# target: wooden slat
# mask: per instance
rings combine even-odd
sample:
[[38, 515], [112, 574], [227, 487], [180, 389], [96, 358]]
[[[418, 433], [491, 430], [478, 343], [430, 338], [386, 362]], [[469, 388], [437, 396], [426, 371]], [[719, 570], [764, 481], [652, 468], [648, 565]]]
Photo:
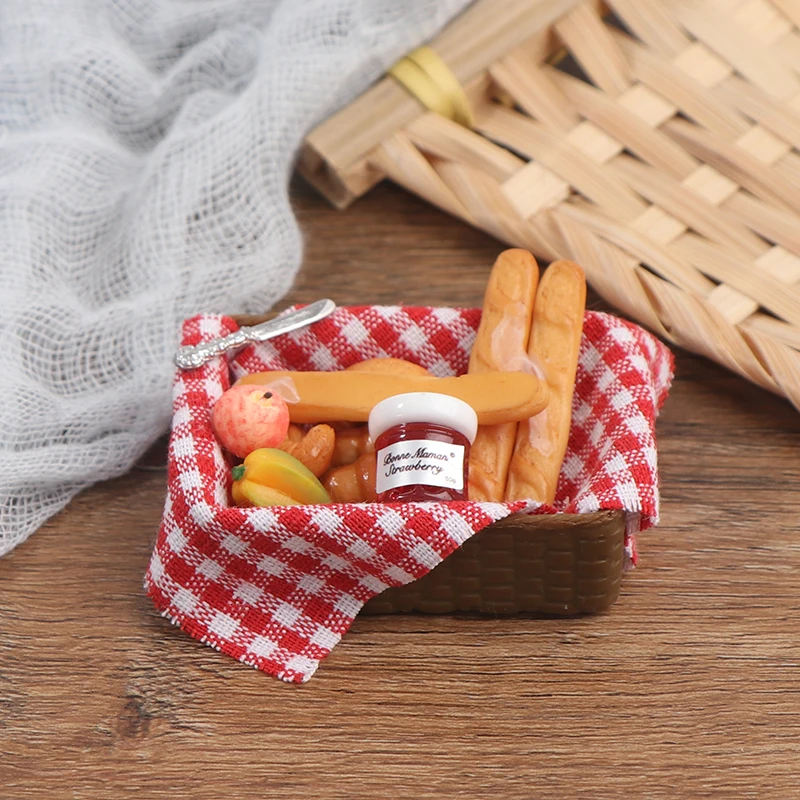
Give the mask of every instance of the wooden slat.
[[542, 251], [536, 232], [518, 215], [499, 185], [482, 171], [451, 161], [445, 161], [436, 165], [437, 173], [444, 183], [461, 201], [475, 224], [503, 241], [511, 242], [538, 253]]
[[503, 192], [518, 214], [524, 218], [528, 218], [545, 210], [551, 208], [568, 199], [571, 191], [569, 183], [535, 161], [531, 161], [519, 170], [515, 174], [502, 184]]
[[[670, 254], [669, 250], [651, 236], [644, 235], [633, 228], [618, 223], [605, 217], [596, 210], [584, 203], [580, 204], [576, 203], [562, 206], [558, 210], [559, 217], [568, 217], [576, 223], [623, 250], [638, 261], [645, 264], [670, 282], [683, 289], [705, 297], [714, 289], [715, 284], [690, 265]], [[678, 232], [682, 232], [686, 229], [681, 226]]]
[[431, 112], [420, 117], [405, 129], [409, 139], [421, 151], [443, 158], [468, 164], [481, 170], [499, 181], [504, 181], [516, 174], [527, 163], [505, 149], [497, 146], [482, 137], [476, 136], [462, 126]]
[[695, 157], [708, 163], [731, 179], [769, 202], [777, 203], [788, 208], [800, 208], [800, 188], [784, 178], [778, 170], [767, 167], [762, 161], [737, 145], [723, 141], [719, 138], [683, 121], [675, 119], [664, 127], [674, 139], [685, 146]]
[[745, 376], [752, 382], [771, 391], [777, 391], [777, 384], [761, 363], [737, 328], [733, 325], [715, 308], [698, 297], [679, 290], [647, 273], [641, 273], [640, 278], [649, 291], [654, 303], [659, 310], [659, 318], [670, 330], [673, 340], [681, 346], [705, 356], [722, 364], [729, 369]]
[[[617, 141], [625, 148], [672, 177], [682, 179], [697, 168], [698, 162], [683, 149], [666, 135], [657, 130], [657, 126], [669, 118], [663, 116], [662, 107], [640, 102], [632, 105], [633, 110], [628, 110], [621, 101], [625, 97], [612, 98], [577, 79], [551, 70], [554, 81], [580, 113]], [[655, 111], [656, 117], [649, 119], [644, 116], [651, 109]]]
[[775, 7], [783, 13], [796, 27], [800, 27], [800, 0], [773, 0]]
[[598, 15], [589, 3], [583, 3], [566, 14], [555, 23], [555, 30], [576, 60], [597, 86], [613, 95], [620, 94], [631, 85], [631, 76], [626, 60]]
[[713, 0], [669, 0], [680, 22], [698, 39], [702, 41], [722, 57], [736, 70], [769, 95], [779, 98], [796, 95], [800, 90], [800, 79], [771, 56], [768, 47], [755, 40], [751, 32], [732, 18], [720, 13]]
[[780, 208], [776, 208], [745, 192], [738, 192], [724, 203], [724, 207], [743, 224], [747, 226], [770, 242], [781, 245], [797, 255], [800, 255], [800, 215]]
[[742, 259], [732, 257], [730, 251], [722, 249], [695, 235], [686, 235], [674, 244], [673, 248], [676, 253], [694, 265], [705, 274], [714, 279], [730, 285], [782, 319], [800, 326], [800, 290], [786, 286], [774, 279], [763, 271], [753, 269], [753, 265]]
[[564, 95], [558, 88], [552, 76], [548, 74], [524, 52], [516, 51], [490, 68], [489, 73], [499, 86], [510, 94], [516, 103], [529, 115], [554, 128], [569, 131], [581, 121], [577, 111], [565, 99]]
[[623, 183], [610, 177], [601, 167], [568, 141], [550, 132], [542, 126], [515, 112], [500, 107], [478, 120], [478, 126], [488, 136], [531, 158], [535, 158], [586, 196], [608, 210], [613, 218], [633, 218], [645, 210], [644, 204]]
[[768, 0], [745, 0], [737, 5], [733, 14], [734, 20], [756, 40], [764, 44], [768, 47], [784, 37], [792, 31], [792, 23], [782, 14], [777, 10], [773, 3]]
[[462, 218], [472, 224], [474, 222], [464, 205], [449, 188], [441, 182], [429, 162], [425, 160], [404, 134], [396, 133], [377, 149], [372, 156], [373, 162], [383, 170], [387, 175], [411, 190], [424, 196], [431, 202], [448, 212]]
[[636, 36], [661, 56], [668, 58], [676, 55], [689, 46], [691, 42], [660, 0], [608, 0], [608, 4], [612, 10]]
[[733, 76], [718, 87], [715, 94], [740, 111], [769, 130], [779, 138], [790, 143], [796, 148], [800, 148], [800, 110], [796, 107], [796, 103], [780, 101], [768, 96], [740, 78]]
[[[675, 109], [717, 134], [730, 137], [743, 134], [749, 127], [748, 123], [738, 112], [721, 101], [714, 93], [706, 91], [707, 85], [698, 81], [696, 72], [680, 66], [643, 47], [622, 32], [614, 32], [618, 45], [629, 61], [634, 77], [674, 105]], [[730, 70], [724, 69], [711, 85], [715, 85], [730, 75]], [[694, 49], [695, 58], [700, 52]]]
[[732, 219], [716, 205], [685, 186], [654, 169], [631, 158], [621, 158], [615, 160], [611, 169], [636, 191], [652, 203], [680, 220], [686, 225], [723, 246], [730, 247], [734, 252], [742, 251], [756, 257], [764, 251], [766, 243], [742, 225]]

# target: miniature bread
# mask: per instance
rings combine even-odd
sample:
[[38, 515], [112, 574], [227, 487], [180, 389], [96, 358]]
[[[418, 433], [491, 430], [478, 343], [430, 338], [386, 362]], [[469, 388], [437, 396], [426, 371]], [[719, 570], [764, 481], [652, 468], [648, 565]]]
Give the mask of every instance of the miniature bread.
[[516, 441], [508, 475], [505, 500], [531, 499], [545, 503], [553, 502], [569, 435], [572, 402], [583, 324], [586, 294], [585, 276], [580, 267], [569, 261], [557, 261], [550, 266], [541, 279], [536, 297], [528, 352], [533, 357], [538, 358], [543, 367], [550, 394], [549, 404], [543, 412], [519, 424]]
[[240, 379], [237, 384], [263, 385], [284, 378], [291, 378], [299, 400], [289, 404], [290, 422], [303, 424], [339, 421], [366, 422], [373, 407], [385, 399], [400, 394], [415, 392], [433, 392], [454, 396], [470, 405], [477, 412], [479, 424], [492, 425], [502, 422], [519, 421], [538, 413], [546, 406], [548, 393], [545, 383], [534, 375], [518, 372], [492, 372], [456, 377], [404, 376], [352, 371], [328, 372], [264, 372], [247, 375]]
[[286, 436], [283, 443], [279, 447], [287, 452], [283, 446], [288, 443], [301, 443], [305, 435], [305, 430], [301, 427], [291, 423], [288, 428]]
[[322, 482], [333, 503], [349, 503], [376, 502], [376, 457], [374, 452], [361, 455], [354, 463], [336, 468], [328, 472]]
[[334, 454], [336, 435], [334, 431], [330, 426], [322, 424], [313, 427], [306, 432], [296, 425], [290, 425], [285, 439], [278, 448], [297, 459], [318, 478], [327, 471], [331, 464]]
[[402, 359], [388, 358], [374, 358], [356, 363], [347, 368], [347, 371], [369, 372], [375, 374], [405, 375], [410, 376], [420, 375], [424, 376], [430, 374], [426, 368], [412, 362]]
[[374, 445], [371, 439], [366, 425], [360, 425], [351, 429], [337, 431], [332, 462], [331, 466], [339, 466], [352, 464], [362, 455], [369, 452], [374, 452]]
[[[527, 348], [539, 271], [535, 259], [529, 252], [519, 249], [509, 249], [500, 254], [493, 267], [485, 292], [481, 321], [470, 356], [469, 372], [477, 374], [489, 371], [509, 369], [508, 360], [524, 353]], [[481, 425], [470, 451], [469, 468], [469, 499], [477, 501], [502, 501], [504, 494], [509, 464], [514, 446], [517, 430], [517, 422], [509, 422], [489, 426]]]

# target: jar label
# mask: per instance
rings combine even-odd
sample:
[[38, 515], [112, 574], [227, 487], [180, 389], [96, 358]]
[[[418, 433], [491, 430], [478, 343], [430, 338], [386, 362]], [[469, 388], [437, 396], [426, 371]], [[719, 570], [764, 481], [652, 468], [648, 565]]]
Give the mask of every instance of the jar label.
[[379, 495], [397, 487], [420, 484], [448, 488], [458, 491], [463, 491], [465, 446], [461, 445], [421, 439], [401, 441], [381, 449], [377, 456], [376, 490]]

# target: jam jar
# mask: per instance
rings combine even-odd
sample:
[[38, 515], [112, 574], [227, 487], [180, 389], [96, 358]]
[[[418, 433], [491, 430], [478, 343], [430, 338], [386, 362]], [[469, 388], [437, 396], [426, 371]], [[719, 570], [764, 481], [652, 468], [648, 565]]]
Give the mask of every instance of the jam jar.
[[376, 489], [378, 502], [414, 502], [468, 500], [468, 472], [469, 450], [477, 432], [478, 422], [476, 413], [470, 405], [452, 396], [429, 391], [396, 395], [377, 404], [369, 415], [369, 434], [375, 443], [376, 459]]

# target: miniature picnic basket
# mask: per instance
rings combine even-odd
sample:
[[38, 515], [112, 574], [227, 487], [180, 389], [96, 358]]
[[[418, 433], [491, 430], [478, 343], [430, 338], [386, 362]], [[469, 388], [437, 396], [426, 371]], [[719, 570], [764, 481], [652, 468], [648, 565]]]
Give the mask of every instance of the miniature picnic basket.
[[[266, 342], [250, 344], [230, 358], [220, 354], [194, 368], [176, 370], [164, 514], [145, 579], [147, 593], [165, 616], [192, 636], [286, 681], [307, 681], [360, 613], [474, 611], [493, 615], [524, 612], [571, 615], [604, 611], [618, 600], [623, 569], [636, 561], [636, 532], [658, 523], [659, 495], [655, 422], [672, 380], [672, 358], [666, 347], [647, 331], [615, 316], [587, 310], [577, 370], [569, 443], [553, 506], [531, 502], [371, 503], [238, 507], [231, 502], [231, 465], [211, 429], [213, 405], [235, 379], [263, 370], [338, 371], [370, 358], [400, 358], [417, 363], [439, 377], [465, 373], [482, 310], [400, 306], [338, 307], [329, 317]], [[236, 319], [204, 314], [184, 322], [182, 345], [194, 347], [240, 330]]]

